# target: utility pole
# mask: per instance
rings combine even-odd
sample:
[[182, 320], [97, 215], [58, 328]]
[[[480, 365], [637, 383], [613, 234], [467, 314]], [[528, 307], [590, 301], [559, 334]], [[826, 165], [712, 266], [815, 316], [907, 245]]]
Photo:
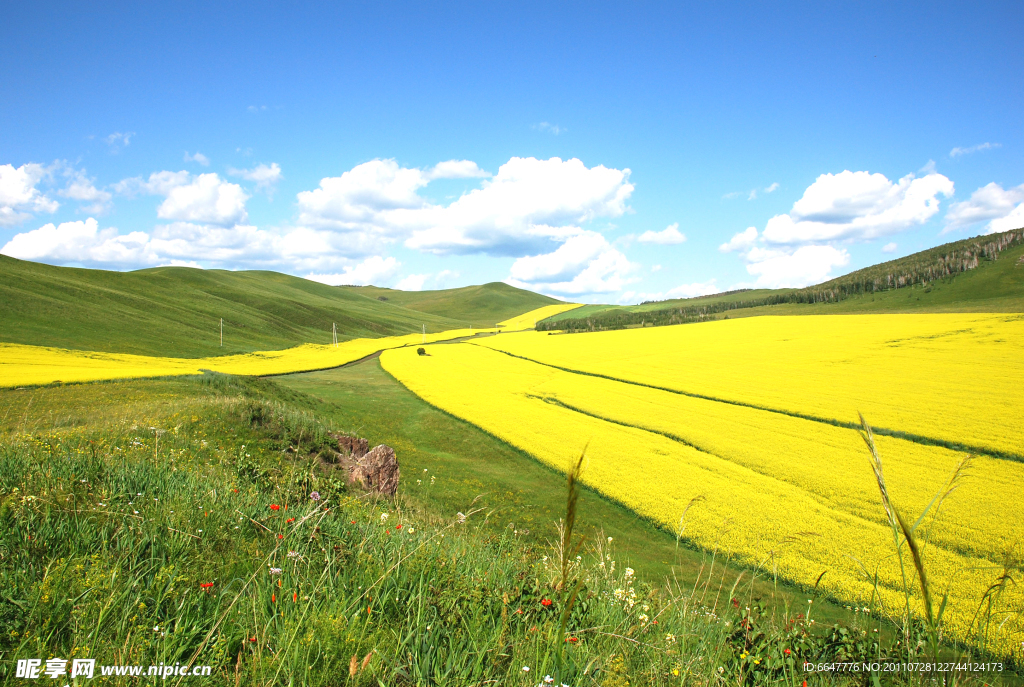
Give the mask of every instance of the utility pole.
[[223, 344], [223, 318], [220, 318], [220, 345], [222, 348]]
[[332, 341], [334, 346], [337, 347], [338, 345], [338, 341], [336, 327], [336, 323], [332, 323]]
[[425, 325], [426, 324], [423, 324], [422, 327], [422, 343], [426, 344]]

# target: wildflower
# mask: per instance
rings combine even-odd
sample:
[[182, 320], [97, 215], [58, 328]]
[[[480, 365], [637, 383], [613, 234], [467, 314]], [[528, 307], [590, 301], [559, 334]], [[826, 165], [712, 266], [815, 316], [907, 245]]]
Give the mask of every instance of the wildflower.
[[580, 640], [576, 637], [568, 637], [565, 642], [576, 643]]
[[525, 672], [529, 672], [530, 670], [531, 669], [527, 666], [523, 666], [522, 671]]
[[638, 618], [641, 623], [647, 623], [649, 619], [648, 615], [641, 613]]
[[676, 639], [675, 635], [670, 633], [666, 634], [665, 638], [666, 642], [670, 644], [675, 643]]
[[289, 524], [295, 521], [295, 518], [290, 518], [286, 520], [286, 524]]
[[270, 504], [269, 508], [274, 511], [276, 511], [280, 510], [280, 506], [277, 504]]
[[461, 524], [465, 523], [466, 521], [467, 516], [461, 512], [458, 512], [456, 518], [457, 522]]
[[296, 551], [289, 551], [287, 554], [287, 558], [292, 559], [301, 557], [299, 553]]
[[789, 655], [791, 654], [791, 650], [789, 648], [785, 648], [787, 649], [784, 649], [784, 654]]
[[545, 607], [548, 607], [552, 605], [553, 601], [547, 598], [545, 598], [541, 600], [541, 605]]
[[355, 525], [356, 523], [357, 522], [353, 520], [352, 522], [351, 520], [351, 524]]
[[400, 529], [402, 528], [402, 524], [398, 524], [397, 526], [396, 524], [396, 529]]
[[414, 528], [410, 527], [408, 530], [409, 535], [410, 534], [412, 534], [415, 532]]
[[293, 592], [293, 603], [297, 602], [297, 592]]
[[316, 501], [320, 501], [321, 497], [318, 491], [312, 491], [310, 495], [311, 500]]
[[278, 575], [282, 573], [282, 569], [281, 568], [271, 567], [269, 571], [271, 575]]
[[276, 603], [276, 593], [272, 593], [272, 603]]
[[239, 493], [239, 490], [237, 489], [232, 489], [233, 493]]
[[613, 538], [612, 537], [608, 537], [607, 540], [608, 544], [611, 544], [613, 542]]
[[551, 684], [554, 682], [554, 678], [550, 675], [546, 675], [543, 679], [543, 683], [546, 684]]
[[387, 512], [381, 514], [380, 519], [381, 523], [383, 523], [388, 519], [389, 515]]
[[674, 676], [678, 677], [680, 673], [679, 669], [677, 668], [676, 668], [672, 670], [673, 677]]
[[279, 539], [283, 539], [283, 535], [282, 534], [278, 534], [277, 537]]
[[386, 534], [390, 535], [390, 530], [386, 530]]
[[256, 642], [257, 640], [257, 638], [256, 637], [252, 637], [248, 639], [250, 640], [248, 641], [252, 642]]
[[214, 583], [210, 582], [208, 583], [201, 583], [200, 586], [203, 589], [211, 588], [212, 587]]

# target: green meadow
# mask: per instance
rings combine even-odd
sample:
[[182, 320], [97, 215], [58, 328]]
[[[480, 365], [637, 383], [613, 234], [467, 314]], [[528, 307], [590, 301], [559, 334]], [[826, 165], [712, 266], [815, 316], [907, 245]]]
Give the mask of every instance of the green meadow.
[[[165, 679], [144, 675], [149, 666], [210, 666], [214, 683], [237, 685], [598, 685], [826, 685], [939, 684], [917, 673], [805, 674], [803, 661], [993, 660], [975, 648], [941, 641], [918, 619], [894, 626], [867, 608], [845, 607], [807, 587], [788, 585], [762, 570], [735, 565], [728, 550], [699, 550], [480, 429], [430, 406], [386, 373], [373, 356], [339, 368], [260, 379], [215, 375], [0, 390], [0, 677], [14, 684], [15, 658], [92, 658], [101, 666], [144, 666], [132, 684], [165, 684]], [[0, 341], [184, 357], [280, 348], [329, 340], [333, 323], [343, 339], [475, 326], [481, 328], [555, 301], [499, 283], [433, 292], [403, 292], [373, 287], [332, 287], [274, 273], [161, 268], [129, 273], [51, 267], [0, 257]], [[776, 314], [1024, 309], [1024, 246], [1014, 244], [976, 268], [906, 288], [852, 295], [835, 302], [783, 302], [722, 311], [714, 317]], [[395, 448], [402, 470], [398, 495], [389, 500], [347, 484], [342, 472], [325, 463], [340, 431]], [[588, 306], [553, 320], [641, 316], [665, 310], [666, 302], [632, 307]], [[1018, 665], [999, 672], [959, 673], [948, 684], [1022, 684]], [[739, 303], [792, 293], [765, 290], [666, 303], [677, 308], [702, 303]], [[904, 258], [898, 269], [918, 269], [935, 255]], [[100, 676], [97, 684], [124, 684], [125, 678]], [[225, 321], [225, 346], [219, 344], [219, 318]]]

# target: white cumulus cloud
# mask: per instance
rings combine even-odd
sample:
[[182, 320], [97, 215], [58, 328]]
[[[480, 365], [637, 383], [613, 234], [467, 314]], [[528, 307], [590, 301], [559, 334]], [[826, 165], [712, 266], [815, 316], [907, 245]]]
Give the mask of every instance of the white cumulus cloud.
[[269, 195], [272, 195], [274, 187], [283, 177], [280, 166], [276, 163], [266, 164], [262, 163], [251, 169], [237, 169], [230, 167], [228, 169], [228, 174], [242, 178], [248, 181], [255, 182], [257, 190], [265, 192]]
[[88, 204], [81, 210], [90, 214], [101, 214], [109, 210], [112, 197], [111, 192], [95, 187], [95, 180], [89, 177], [84, 170], [77, 170], [69, 167], [65, 171], [65, 176], [69, 178], [66, 188], [58, 192], [61, 196]]
[[411, 274], [405, 277], [398, 282], [395, 287], [396, 289], [406, 291], [422, 291], [426, 281], [433, 275], [429, 274]]
[[197, 176], [188, 183], [170, 188], [165, 199], [157, 209], [158, 218], [224, 226], [239, 224], [247, 220], [245, 204], [248, 197], [239, 185], [224, 181], [215, 173], [205, 173]]
[[468, 160], [453, 160], [442, 162], [437, 164], [426, 172], [427, 179], [449, 179], [482, 178], [491, 177], [489, 173], [481, 169], [475, 162]]
[[123, 147], [128, 147], [130, 144], [130, 140], [135, 136], [135, 132], [114, 132], [104, 139], [110, 148], [112, 152], [117, 152]]
[[678, 223], [673, 223], [663, 230], [658, 232], [650, 230], [646, 231], [638, 237], [638, 241], [642, 243], [651, 243], [661, 245], [673, 245], [682, 243], [686, 241], [686, 236], [678, 230]]
[[744, 251], [752, 248], [755, 244], [758, 237], [758, 230], [754, 227], [748, 227], [745, 231], [736, 233], [729, 242], [721, 244], [718, 249], [723, 252]]
[[117, 229], [111, 228], [100, 230], [96, 219], [90, 218], [83, 221], [66, 222], [55, 226], [52, 222], [34, 230], [15, 235], [0, 251], [3, 255], [26, 260], [59, 263], [71, 262], [76, 264], [115, 267], [136, 267], [154, 264], [155, 258], [150, 249], [148, 235], [143, 232], [133, 232], [126, 235], [119, 235]]
[[1001, 143], [994, 143], [986, 142], [977, 145], [966, 147], [955, 147], [950, 151], [949, 156], [952, 158], [981, 151], [993, 149], [1001, 147]]
[[521, 257], [513, 263], [507, 283], [519, 287], [556, 295], [571, 296], [586, 296], [621, 291], [625, 285], [637, 280], [632, 275], [639, 267], [629, 261], [624, 254], [611, 246], [600, 233], [584, 230], [580, 234], [570, 237], [552, 253]]
[[838, 174], [823, 174], [807, 189], [788, 214], [776, 215], [768, 221], [762, 236], [767, 243], [793, 245], [834, 240], [868, 240], [896, 233], [926, 222], [939, 211], [939, 196], [951, 197], [954, 189], [953, 182], [943, 175], [934, 173], [916, 179], [912, 173], [893, 183], [880, 173], [844, 171]]
[[195, 162], [205, 167], [209, 166], [210, 162], [208, 157], [197, 151], [195, 154], [190, 154], [185, 150], [184, 159], [185, 162]]
[[158, 195], [168, 195], [172, 189], [189, 183], [191, 176], [187, 171], [172, 172], [167, 170], [153, 173], [145, 180], [140, 177], [134, 177], [121, 180], [112, 186], [117, 193], [130, 197], [141, 194]]
[[825, 281], [831, 277], [832, 268], [848, 265], [850, 257], [846, 250], [827, 245], [809, 245], [800, 247], [795, 250], [753, 248], [747, 255], [749, 273], [757, 277], [756, 286], [760, 288], [797, 288]]
[[36, 163], [26, 163], [17, 168], [10, 164], [0, 165], [0, 226], [9, 226], [20, 224], [36, 212], [54, 213], [60, 205], [40, 191], [37, 186], [50, 172], [49, 168]]
[[884, 253], [892, 253], [896, 251], [898, 247], [895, 242], [890, 242], [882, 247], [881, 251]]
[[519, 257], [543, 252], [581, 232], [577, 224], [601, 217], [616, 217], [624, 213], [633, 187], [628, 181], [629, 170], [610, 169], [602, 166], [588, 168], [579, 160], [512, 158], [492, 177], [484, 177], [480, 188], [472, 189], [447, 205], [432, 203], [419, 192], [435, 178], [466, 178], [485, 175], [474, 162], [456, 160], [443, 162], [427, 170], [401, 167], [395, 160], [374, 160], [357, 166], [340, 176], [322, 179], [318, 189], [298, 193], [299, 224], [358, 235], [363, 240], [385, 243], [404, 240], [407, 247], [437, 254], [485, 254]]
[[393, 257], [372, 256], [350, 267], [346, 266], [342, 272], [330, 274], [308, 274], [305, 278], [331, 285], [362, 285], [379, 284], [390, 279], [397, 271], [401, 264]]
[[698, 282], [683, 284], [663, 292], [645, 292], [625, 291], [617, 301], [622, 304], [633, 304], [652, 301], [659, 301], [678, 298], [692, 298], [719, 293], [721, 289], [717, 286], [716, 279], [713, 278], [705, 282]]
[[943, 233], [970, 226], [987, 220], [986, 233], [994, 233], [1024, 227], [1024, 184], [1004, 190], [1001, 185], [992, 182], [974, 191], [968, 200], [952, 203], [945, 217], [946, 224]]

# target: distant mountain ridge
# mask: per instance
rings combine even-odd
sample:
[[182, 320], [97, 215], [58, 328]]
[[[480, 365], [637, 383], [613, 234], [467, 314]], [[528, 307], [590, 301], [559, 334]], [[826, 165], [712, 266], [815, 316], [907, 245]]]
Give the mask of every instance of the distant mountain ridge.
[[[482, 327], [558, 301], [501, 283], [431, 292], [395, 292], [385, 289], [331, 286], [275, 272], [209, 270], [181, 267], [163, 267], [127, 272], [60, 267], [14, 259], [0, 255], [0, 342], [50, 346], [73, 349], [181, 357], [195, 357], [286, 348], [304, 343], [331, 343], [333, 326], [337, 325], [339, 340], [406, 334], [422, 331], [434, 332], [471, 326]], [[220, 346], [220, 319], [224, 320], [224, 345]]]
[[[764, 314], [815, 314], [849, 312], [948, 311], [1024, 312], [1024, 228], [995, 234], [979, 236], [950, 243], [855, 271], [819, 284], [799, 289], [775, 289], [739, 290], [695, 298], [643, 303], [637, 306], [588, 306], [538, 322], [537, 329], [578, 331], [697, 322], [727, 316], [746, 316]], [[915, 291], [904, 298], [908, 288]]]

